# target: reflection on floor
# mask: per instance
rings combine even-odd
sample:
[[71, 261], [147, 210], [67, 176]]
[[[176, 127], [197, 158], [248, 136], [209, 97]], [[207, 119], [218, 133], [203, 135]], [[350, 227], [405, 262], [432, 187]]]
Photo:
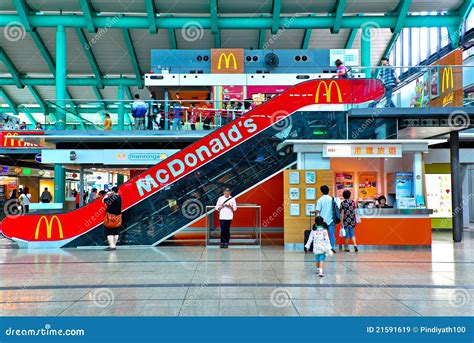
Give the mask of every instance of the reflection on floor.
[[123, 248], [115, 252], [75, 249], [48, 251], [26, 251], [14, 249], [4, 240], [0, 240], [0, 315], [68, 316], [74, 315], [107, 316], [191, 316], [197, 315], [278, 316], [403, 316], [473, 315], [474, 305], [474, 232], [465, 232], [464, 243], [452, 244], [449, 232], [436, 233], [432, 250], [401, 249], [363, 250], [358, 253], [339, 252], [327, 261], [325, 278], [319, 278], [315, 272], [312, 255], [285, 251], [280, 247], [265, 247], [261, 249], [233, 248], [227, 250], [199, 247]]

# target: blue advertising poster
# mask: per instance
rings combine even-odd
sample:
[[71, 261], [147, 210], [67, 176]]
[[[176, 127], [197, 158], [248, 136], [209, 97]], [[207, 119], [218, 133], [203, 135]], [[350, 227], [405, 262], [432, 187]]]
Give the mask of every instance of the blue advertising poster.
[[396, 173], [395, 180], [395, 185], [396, 197], [397, 199], [402, 198], [408, 198], [413, 197], [413, 173], [409, 172], [398, 172], [400, 173]]

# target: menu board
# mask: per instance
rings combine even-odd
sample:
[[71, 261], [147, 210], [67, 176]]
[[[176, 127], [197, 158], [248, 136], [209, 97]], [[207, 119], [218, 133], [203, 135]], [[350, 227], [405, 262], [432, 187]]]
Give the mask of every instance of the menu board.
[[352, 199], [354, 195], [353, 191], [354, 187], [354, 173], [336, 172], [335, 174], [336, 196], [336, 197], [341, 198], [342, 198], [342, 194], [344, 190], [348, 190], [351, 191], [351, 197]]
[[377, 173], [375, 172], [364, 172], [359, 174], [359, 183], [358, 200], [362, 199], [373, 198], [377, 195]]
[[433, 210], [432, 217], [445, 218], [452, 217], [451, 189], [451, 174], [426, 174], [425, 177], [426, 183], [427, 207]]

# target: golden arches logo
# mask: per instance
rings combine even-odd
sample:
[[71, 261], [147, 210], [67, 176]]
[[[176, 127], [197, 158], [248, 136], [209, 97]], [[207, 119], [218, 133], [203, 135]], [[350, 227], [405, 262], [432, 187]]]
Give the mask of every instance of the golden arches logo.
[[[14, 133], [9, 132], [5, 134], [4, 139], [3, 146], [6, 147], [15, 147], [15, 145], [16, 145], [20, 146], [21, 142], [11, 137], [19, 136], [18, 135], [18, 133]], [[10, 139], [10, 143], [8, 146], [8, 142]]]
[[324, 91], [322, 95], [326, 97], [326, 103], [329, 103], [331, 100], [332, 89], [334, 85], [337, 92], [337, 99], [339, 103], [342, 103], [342, 94], [339, 86], [336, 81], [333, 80], [329, 82], [329, 86], [326, 81], [321, 81], [318, 86], [316, 90], [315, 101], [315, 103], [320, 103], [320, 96], [321, 88], [324, 88]]
[[236, 70], [237, 68], [237, 61], [235, 56], [234, 53], [228, 53], [230, 54], [225, 53], [221, 53], [218, 60], [218, 64], [217, 66], [218, 70], [221, 70], [222, 66], [222, 60], [224, 60], [226, 69], [229, 69], [231, 60], [232, 58], [233, 64], [233, 69]]
[[42, 226], [43, 221], [45, 222], [46, 228], [47, 239], [51, 239], [52, 235], [52, 233], [53, 223], [56, 222], [58, 227], [59, 234], [59, 238], [62, 239], [64, 238], [62, 227], [62, 225], [59, 219], [55, 214], [50, 220], [45, 216], [41, 216], [40, 220], [38, 222], [36, 228], [35, 237], [36, 241], [39, 237], [40, 230]]
[[443, 92], [446, 90], [455, 88], [454, 87], [454, 80], [452, 67], [445, 67], [444, 69], [443, 67], [442, 78], [441, 91]]

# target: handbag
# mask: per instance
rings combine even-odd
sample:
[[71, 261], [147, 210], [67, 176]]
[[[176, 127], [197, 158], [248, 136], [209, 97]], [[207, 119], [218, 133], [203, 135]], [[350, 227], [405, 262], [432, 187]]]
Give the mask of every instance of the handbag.
[[106, 213], [105, 215], [104, 222], [104, 227], [108, 229], [115, 229], [121, 227], [122, 223], [122, 214], [116, 215], [110, 213]]
[[339, 236], [342, 237], [346, 237], [346, 231], [344, 227], [342, 225], [339, 231]]
[[338, 206], [334, 197], [332, 199], [332, 209], [334, 222], [335, 224], [339, 224], [341, 221], [341, 215], [340, 210]]

